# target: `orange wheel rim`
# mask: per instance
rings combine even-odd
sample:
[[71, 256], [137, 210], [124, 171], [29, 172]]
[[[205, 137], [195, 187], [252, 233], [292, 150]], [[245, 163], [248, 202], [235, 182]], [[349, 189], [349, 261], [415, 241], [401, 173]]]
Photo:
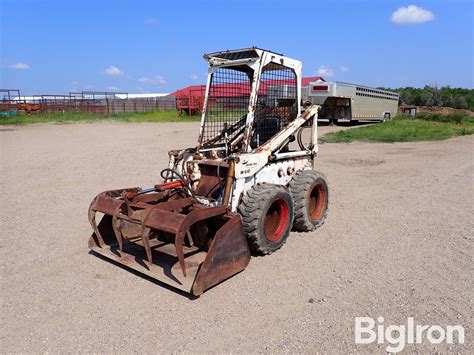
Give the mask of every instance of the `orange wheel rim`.
[[280, 240], [284, 233], [287, 228], [289, 221], [289, 208], [287, 203], [282, 199], [277, 199], [271, 204], [266, 213], [264, 219], [264, 231], [266, 239], [272, 242], [276, 242]]
[[308, 206], [308, 211], [310, 216], [312, 220], [317, 220], [321, 218], [324, 211], [326, 207], [327, 199], [327, 195], [326, 191], [324, 187], [321, 183], [317, 183], [313, 188], [310, 193], [309, 197]]

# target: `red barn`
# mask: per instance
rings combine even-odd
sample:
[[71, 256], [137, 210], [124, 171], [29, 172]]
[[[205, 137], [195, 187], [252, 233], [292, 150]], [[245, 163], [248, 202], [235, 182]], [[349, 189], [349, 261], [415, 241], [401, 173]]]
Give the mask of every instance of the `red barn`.
[[[205, 95], [205, 85], [192, 85], [169, 94], [169, 96], [173, 96], [176, 97], [176, 106], [181, 115], [184, 112], [191, 116], [197, 114], [198, 112], [202, 112]], [[223, 84], [214, 86], [212, 96], [227, 97], [236, 97], [248, 95], [250, 90], [249, 83], [242, 83], [240, 84], [232, 83], [232, 90], [228, 90], [227, 88], [229, 84]], [[261, 94], [265, 94], [267, 86], [278, 84], [279, 85], [285, 84], [280, 80], [277, 84], [277, 80], [270, 80], [265, 82], [261, 82], [260, 91]], [[321, 77], [306, 77], [302, 79], [301, 87], [307, 87], [309, 83], [318, 80], [325, 81], [325, 79]]]

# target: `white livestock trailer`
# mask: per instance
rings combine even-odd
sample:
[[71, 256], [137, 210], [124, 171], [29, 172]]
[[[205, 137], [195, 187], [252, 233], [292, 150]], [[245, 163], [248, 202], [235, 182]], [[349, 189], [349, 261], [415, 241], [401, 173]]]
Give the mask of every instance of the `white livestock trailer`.
[[303, 100], [309, 101], [313, 104], [321, 105], [321, 109], [319, 113], [319, 119], [327, 119], [334, 123], [341, 120], [346, 121], [370, 120], [383, 121], [389, 120], [397, 114], [399, 99], [399, 94], [392, 92], [369, 87], [361, 85], [339, 82], [316, 81], [309, 84], [306, 91], [302, 93]]

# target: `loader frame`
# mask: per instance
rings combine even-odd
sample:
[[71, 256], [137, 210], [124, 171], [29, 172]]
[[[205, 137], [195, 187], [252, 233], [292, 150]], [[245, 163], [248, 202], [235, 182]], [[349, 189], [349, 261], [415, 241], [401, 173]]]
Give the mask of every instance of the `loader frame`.
[[[289, 58], [277, 53], [253, 47], [244, 49], [217, 52], [204, 55], [204, 58], [209, 64], [203, 112], [201, 118], [198, 146], [194, 149], [183, 150], [178, 153], [183, 155], [182, 160], [189, 163], [196, 153], [209, 157], [214, 161], [230, 160], [233, 164], [234, 178], [231, 195], [226, 200], [230, 205], [231, 211], [236, 212], [243, 193], [251, 186], [260, 182], [264, 182], [287, 185], [295, 172], [312, 168], [319, 149], [317, 137], [317, 115], [320, 106], [316, 105], [309, 106], [301, 115], [301, 73], [302, 65], [300, 61]], [[225, 149], [225, 144], [216, 144], [216, 136], [206, 137], [205, 130], [210, 120], [210, 108], [212, 100], [213, 77], [221, 68], [230, 69], [238, 68], [242, 72], [246, 67], [251, 74], [248, 104], [245, 109], [246, 113], [245, 128], [242, 134], [242, 147], [238, 150], [227, 152], [221, 158], [215, 153]], [[293, 117], [288, 117], [283, 128], [263, 144], [255, 148], [251, 146], [252, 133], [255, 132], [258, 109], [259, 90], [264, 82], [262, 77], [268, 67], [275, 71], [283, 69], [289, 69], [294, 73], [295, 83], [295, 113]], [[291, 137], [304, 127], [311, 130], [309, 143], [307, 147], [294, 151], [283, 152]], [[169, 167], [180, 167], [176, 160], [178, 151], [171, 151], [175, 154], [170, 160]], [[199, 179], [200, 170], [196, 167], [193, 171], [195, 179]], [[284, 85], [288, 82], [284, 79], [280, 82]]]
[[[253, 47], [245, 49], [211, 53], [203, 57], [209, 64], [204, 106], [197, 147], [169, 151], [169, 165], [162, 173], [163, 182], [147, 189], [138, 187], [106, 191], [96, 196], [89, 207], [89, 220], [94, 232], [89, 241], [89, 248], [99, 254], [181, 290], [197, 295], [244, 269], [250, 260], [250, 251], [238, 211], [243, 196], [254, 184], [267, 183], [287, 186], [297, 172], [312, 169], [318, 151], [317, 132], [317, 115], [319, 106], [312, 105], [301, 114], [301, 62], [276, 53]], [[299, 134], [305, 129], [310, 129], [310, 142], [305, 146]], [[96, 213], [104, 214], [100, 224], [96, 223]], [[290, 147], [298, 135], [298, 147], [294, 149]]]

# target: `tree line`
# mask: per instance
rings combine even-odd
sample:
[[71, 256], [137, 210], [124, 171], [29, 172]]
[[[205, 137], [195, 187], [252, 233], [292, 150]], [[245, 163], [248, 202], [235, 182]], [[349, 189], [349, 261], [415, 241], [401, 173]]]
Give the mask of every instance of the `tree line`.
[[438, 88], [437, 86], [426, 85], [426, 86], [422, 88], [406, 87], [393, 89], [387, 88], [379, 88], [382, 89], [397, 92], [400, 96], [400, 104], [406, 105], [423, 106], [429, 106], [427, 107], [438, 106], [449, 107], [459, 109], [468, 109], [474, 112], [474, 89], [454, 88], [447, 86]]

